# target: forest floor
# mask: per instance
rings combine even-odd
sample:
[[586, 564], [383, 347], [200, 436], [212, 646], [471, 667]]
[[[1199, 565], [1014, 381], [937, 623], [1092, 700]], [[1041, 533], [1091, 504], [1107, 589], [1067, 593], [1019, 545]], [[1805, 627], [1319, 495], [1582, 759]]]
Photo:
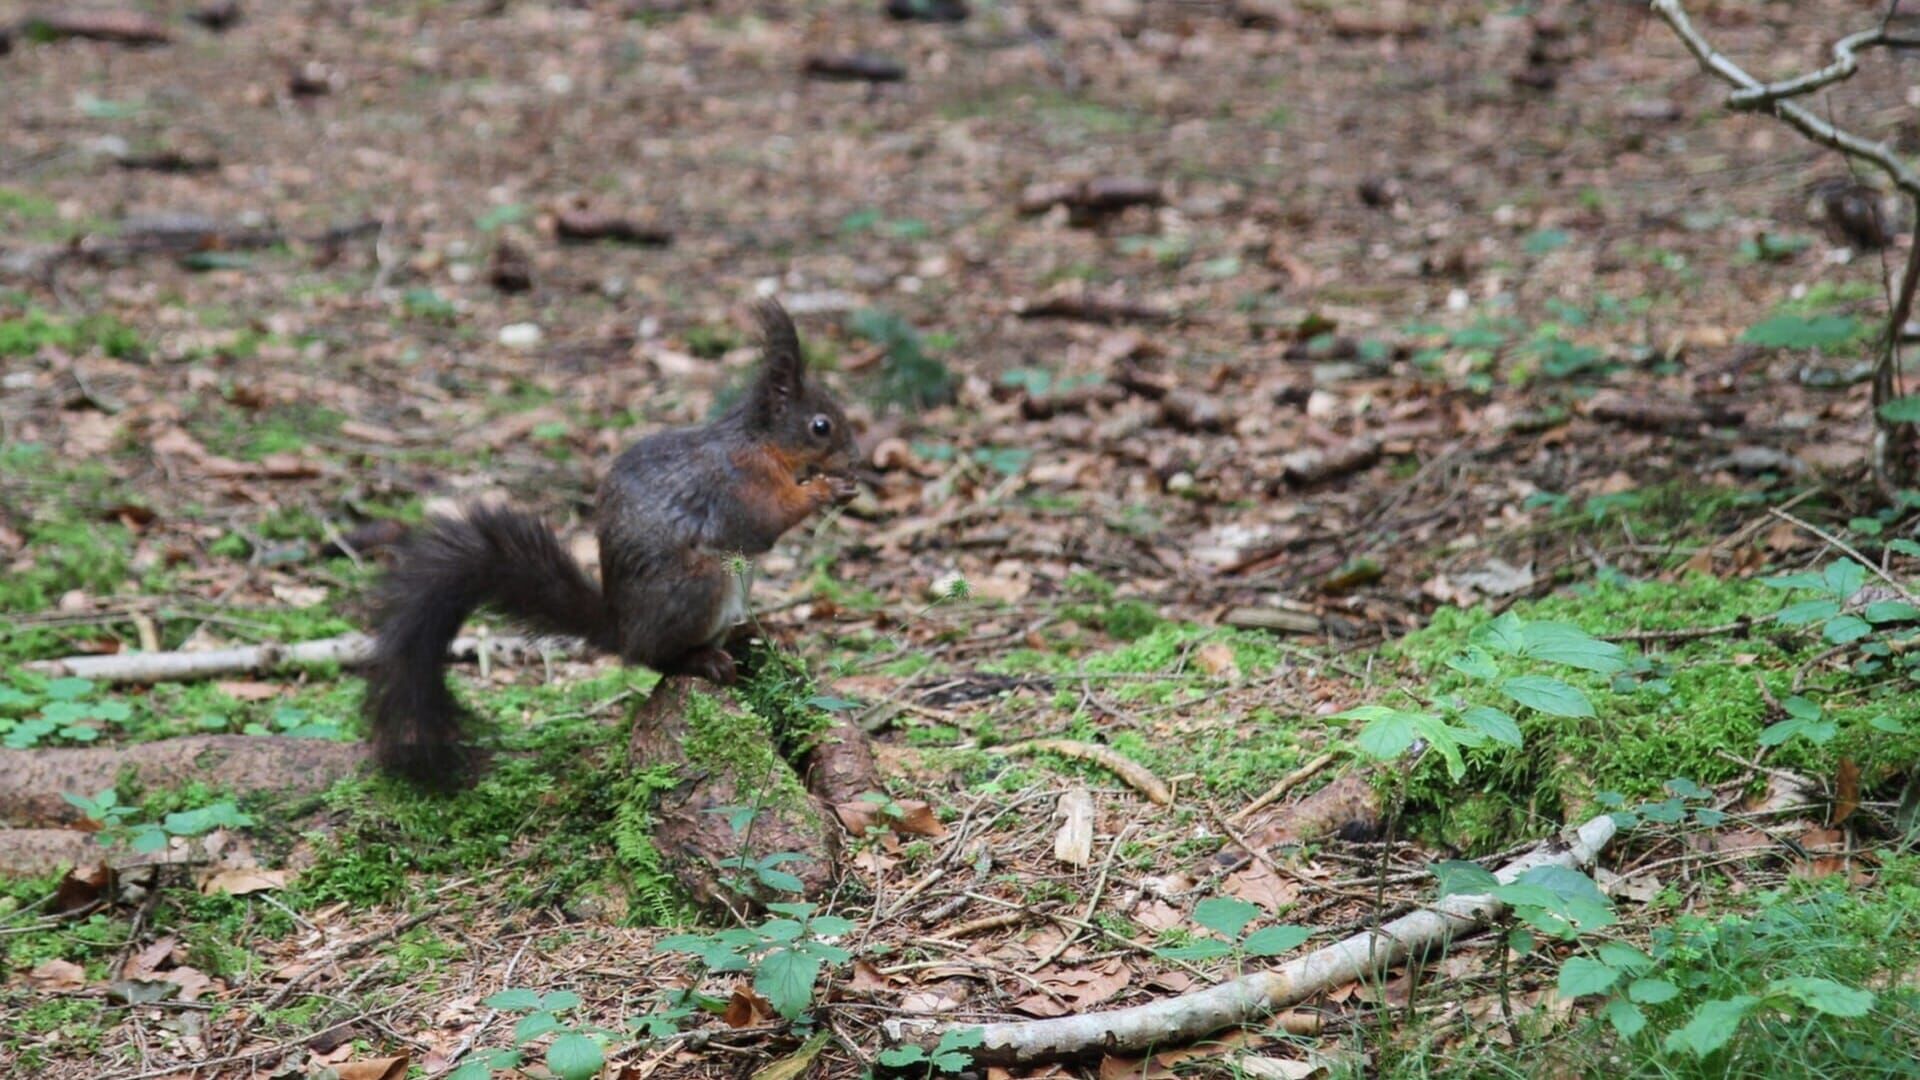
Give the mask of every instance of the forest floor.
[[[454, 668], [465, 697], [499, 725], [497, 766], [472, 793], [437, 800], [356, 775], [299, 798], [151, 784], [78, 792], [120, 872], [0, 877], [0, 1073], [58, 1077], [507, 1075], [741, 1075], [778, 1062], [828, 1073], [1010, 1075], [959, 1059], [877, 1063], [889, 1018], [1039, 1018], [1155, 1001], [1432, 902], [1446, 860], [1500, 861], [1609, 807], [1631, 825], [1602, 857], [1594, 896], [1534, 895], [1512, 927], [1312, 998], [1289, 1020], [1171, 1054], [1012, 1070], [1133, 1076], [1887, 1076], [1911, 1069], [1920, 1040], [1920, 863], [1896, 842], [1913, 827], [1920, 719], [1908, 682], [1917, 497], [1879, 498], [1867, 476], [1871, 343], [1910, 225], [1837, 160], [1767, 118], [1737, 115], [1644, 4], [979, 2], [964, 23], [892, 22], [875, 2], [248, 4], [228, 26], [205, 4], [142, 2], [105, 30], [162, 32], [146, 46], [70, 35], [0, 0], [0, 264], [0, 743], [22, 752], [224, 734], [356, 740], [360, 680], [335, 665], [136, 687], [43, 676], [22, 665], [70, 655], [314, 640], [359, 629], [396, 522], [500, 494], [584, 542], [594, 484], [614, 453], [653, 425], [699, 421], [735, 391], [754, 354], [740, 314], [754, 295], [779, 295], [863, 434], [866, 492], [765, 559], [755, 602], [764, 633], [813, 672], [803, 705], [873, 730], [888, 796], [847, 840], [846, 881], [815, 924], [749, 922], [742, 971], [658, 879], [624, 765], [624, 717], [653, 676], [562, 656]], [[1772, 75], [1813, 68], [1872, 5], [1701, 0], [1695, 19], [1720, 46]], [[1913, 151], [1917, 69], [1906, 55], [1876, 60], [1820, 108]], [[1039, 737], [1104, 746], [1172, 789], [1162, 806], [1108, 762], [1008, 748]], [[907, 77], [873, 85], [807, 76], [811, 59], [888, 57]], [[796, 991], [790, 939], [828, 945]], [[1133, 205], [1069, 209], [1084, 181]], [[573, 236], [615, 218], [626, 238]]]

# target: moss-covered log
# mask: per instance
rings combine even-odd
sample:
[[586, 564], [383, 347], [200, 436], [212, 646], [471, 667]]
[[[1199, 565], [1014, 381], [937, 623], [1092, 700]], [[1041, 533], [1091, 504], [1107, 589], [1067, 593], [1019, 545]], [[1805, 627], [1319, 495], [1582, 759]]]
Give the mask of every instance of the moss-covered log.
[[838, 828], [777, 749], [776, 734], [768, 720], [740, 704], [732, 694], [685, 676], [663, 680], [635, 710], [629, 752], [630, 768], [651, 781], [635, 785], [628, 797], [648, 804], [624, 808], [634, 818], [645, 818], [661, 869], [676, 879], [698, 905], [716, 907], [796, 898], [794, 890], [779, 887], [798, 882], [800, 895], [817, 898], [831, 888], [837, 876]]

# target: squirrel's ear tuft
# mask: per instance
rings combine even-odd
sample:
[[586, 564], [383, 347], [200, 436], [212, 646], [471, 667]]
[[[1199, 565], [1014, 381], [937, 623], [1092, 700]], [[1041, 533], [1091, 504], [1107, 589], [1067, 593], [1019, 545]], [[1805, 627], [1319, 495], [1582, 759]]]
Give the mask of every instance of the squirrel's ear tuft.
[[769, 413], [784, 403], [797, 400], [805, 382], [804, 360], [797, 332], [791, 317], [776, 300], [767, 299], [759, 302], [755, 309], [761, 332], [763, 353], [760, 371], [753, 391], [757, 408]]

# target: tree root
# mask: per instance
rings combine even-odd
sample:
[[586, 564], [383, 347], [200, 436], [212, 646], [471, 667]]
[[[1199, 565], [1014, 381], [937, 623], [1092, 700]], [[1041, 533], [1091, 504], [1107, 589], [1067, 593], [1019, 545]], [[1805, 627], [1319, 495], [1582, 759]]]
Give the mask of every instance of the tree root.
[[83, 815], [63, 798], [65, 792], [90, 796], [128, 777], [147, 787], [170, 787], [195, 781], [239, 794], [260, 790], [304, 794], [320, 791], [360, 768], [368, 756], [364, 744], [280, 736], [208, 735], [180, 737], [121, 747], [61, 748], [30, 750], [0, 750], [0, 823], [31, 826], [81, 821]]

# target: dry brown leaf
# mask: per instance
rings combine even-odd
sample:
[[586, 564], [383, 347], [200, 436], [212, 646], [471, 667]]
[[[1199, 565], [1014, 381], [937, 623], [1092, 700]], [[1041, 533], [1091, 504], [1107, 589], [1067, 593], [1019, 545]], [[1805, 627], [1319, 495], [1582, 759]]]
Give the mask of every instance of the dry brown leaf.
[[1838, 762], [1835, 784], [1836, 794], [1830, 823], [1837, 826], [1844, 822], [1856, 812], [1860, 803], [1860, 765], [1850, 757], [1844, 757]]
[[43, 961], [32, 969], [25, 978], [28, 985], [44, 990], [59, 991], [79, 989], [87, 984], [84, 967], [71, 961], [56, 958]]
[[1283, 878], [1264, 862], [1255, 862], [1246, 868], [1229, 875], [1222, 884], [1222, 893], [1254, 904], [1271, 913], [1294, 901], [1299, 896], [1300, 886], [1293, 881]]
[[1154, 899], [1137, 907], [1133, 915], [1134, 921], [1145, 929], [1155, 931], [1165, 930], [1182, 925], [1185, 921], [1184, 912], [1162, 900]]
[[398, 1056], [347, 1062], [335, 1065], [334, 1070], [340, 1080], [404, 1080], [411, 1060], [409, 1055], [403, 1054]]
[[161, 980], [176, 984], [181, 988], [180, 999], [184, 1001], [197, 1001], [203, 992], [212, 986], [212, 979], [196, 968], [182, 965], [158, 974]]
[[730, 1027], [739, 1028], [754, 1026], [771, 1021], [774, 1011], [768, 1001], [759, 995], [745, 982], [735, 987], [723, 1013], [723, 1019]]
[[1128, 986], [1131, 980], [1131, 970], [1121, 958], [1113, 958], [1098, 966], [1067, 969], [1046, 968], [1036, 974], [1036, 982], [1048, 991], [1031, 994], [1015, 1002], [1014, 1009], [1032, 1016], [1046, 1018], [1086, 1011], [1113, 997]]
[[216, 687], [227, 695], [243, 701], [261, 701], [281, 696], [285, 689], [282, 684], [248, 680], [216, 681]]
[[157, 978], [161, 967], [173, 963], [173, 953], [179, 942], [175, 935], [167, 935], [131, 955], [122, 967], [121, 978], [129, 980], [148, 981]]
[[1223, 642], [1212, 642], [1196, 650], [1194, 658], [1197, 664], [1210, 675], [1226, 679], [1237, 679], [1240, 675], [1235, 654], [1231, 646]]
[[285, 869], [231, 868], [217, 871], [205, 878], [200, 887], [203, 894], [245, 895], [257, 892], [284, 888], [293, 876], [293, 872]]

